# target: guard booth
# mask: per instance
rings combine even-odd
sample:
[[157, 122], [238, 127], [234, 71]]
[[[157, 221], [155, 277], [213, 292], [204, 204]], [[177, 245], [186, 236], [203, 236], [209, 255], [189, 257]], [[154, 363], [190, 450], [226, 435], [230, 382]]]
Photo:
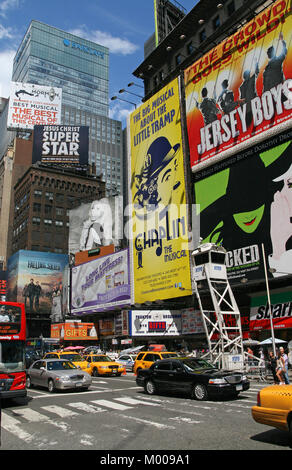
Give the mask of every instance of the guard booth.
[[[227, 277], [226, 262], [226, 251], [223, 247], [210, 243], [200, 245], [192, 252], [192, 278], [202, 317], [209, 349], [208, 358], [211, 362], [221, 368], [232, 370], [244, 370], [244, 355], [240, 313]], [[212, 308], [210, 311], [210, 297]]]

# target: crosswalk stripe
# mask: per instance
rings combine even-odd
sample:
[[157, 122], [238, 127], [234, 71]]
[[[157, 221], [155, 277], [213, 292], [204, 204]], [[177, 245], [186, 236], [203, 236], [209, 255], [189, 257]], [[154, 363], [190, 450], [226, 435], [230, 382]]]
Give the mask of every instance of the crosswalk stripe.
[[152, 403], [145, 401], [132, 398], [128, 397], [122, 397], [120, 398], [115, 398], [116, 401], [121, 401], [119, 402], [125, 403], [131, 405], [135, 405], [142, 404], [152, 406], [156, 406], [160, 407], [160, 405], [156, 403], [152, 402]]
[[92, 405], [86, 403], [80, 402], [75, 402], [73, 403], [69, 403], [68, 406], [87, 412], [92, 413], [98, 413], [106, 411], [105, 409]]
[[26, 442], [31, 442], [34, 438], [34, 436], [23, 430], [18, 426], [21, 424], [20, 421], [12, 417], [7, 415], [6, 413], [2, 413], [1, 426], [4, 429], [9, 432], [13, 434], [20, 439], [25, 441]]
[[19, 415], [27, 420], [27, 421], [32, 422], [36, 422], [47, 421], [48, 419], [48, 417], [32, 409], [28, 408], [24, 408], [22, 409], [17, 409], [16, 414]]
[[67, 417], [78, 416], [78, 413], [75, 412], [64, 408], [56, 405], [48, 405], [50, 406], [46, 406], [40, 407], [43, 409], [50, 412], [58, 415], [59, 416], [63, 418]]
[[108, 408], [110, 408], [123, 411], [129, 409], [133, 408], [132, 407], [123, 405], [113, 402], [106, 400], [92, 400], [91, 403], [96, 403], [97, 405], [104, 406]]
[[121, 417], [132, 420], [141, 424], [149, 425], [155, 427], [159, 429], [175, 429], [175, 427], [152, 421], [139, 418], [132, 416], [120, 414]]

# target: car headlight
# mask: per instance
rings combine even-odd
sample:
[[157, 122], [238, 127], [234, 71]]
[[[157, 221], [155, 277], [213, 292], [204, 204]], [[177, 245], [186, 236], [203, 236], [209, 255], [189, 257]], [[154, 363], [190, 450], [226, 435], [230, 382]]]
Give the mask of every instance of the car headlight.
[[242, 378], [243, 381], [247, 380], [247, 376], [245, 375], [243, 375]]
[[215, 379], [209, 379], [209, 384], [225, 384], [226, 382], [224, 378], [219, 378]]
[[58, 377], [57, 379], [63, 381], [70, 381], [71, 380], [70, 377], [64, 376], [60, 376], [62, 377]]

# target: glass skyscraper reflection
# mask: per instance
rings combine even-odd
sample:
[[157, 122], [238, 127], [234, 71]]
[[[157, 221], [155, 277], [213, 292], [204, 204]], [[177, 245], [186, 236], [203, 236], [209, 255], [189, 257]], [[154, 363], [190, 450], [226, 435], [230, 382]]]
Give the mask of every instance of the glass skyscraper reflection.
[[102, 173], [109, 192], [122, 191], [122, 139], [121, 122], [109, 118], [109, 49], [103, 46], [76, 36], [40, 22], [32, 20], [14, 58], [13, 67], [12, 82], [32, 83], [62, 88], [62, 125], [89, 125], [89, 161], [96, 170], [97, 174]]

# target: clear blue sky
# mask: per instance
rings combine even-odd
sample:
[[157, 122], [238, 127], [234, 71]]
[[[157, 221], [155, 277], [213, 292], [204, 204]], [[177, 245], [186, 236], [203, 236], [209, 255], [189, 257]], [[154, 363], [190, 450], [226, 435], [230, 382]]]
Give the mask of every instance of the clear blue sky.
[[[153, 0], [35, 0], [0, 0], [0, 96], [8, 97], [13, 58], [22, 38], [26, 31], [32, 19], [38, 20], [63, 30], [76, 34], [85, 38], [106, 46], [110, 48], [110, 79], [109, 83], [110, 97], [117, 94], [119, 89], [126, 88], [129, 82], [134, 81], [142, 85], [141, 81], [134, 79], [132, 73], [143, 60], [144, 56], [144, 43], [154, 31], [154, 15]], [[111, 118], [122, 120], [128, 110], [133, 110], [132, 105], [117, 100], [110, 103]], [[179, 0], [180, 4], [189, 12], [199, 0]], [[136, 100], [135, 96], [125, 93], [119, 97], [132, 101]], [[139, 94], [144, 91], [133, 86], [129, 91]]]

